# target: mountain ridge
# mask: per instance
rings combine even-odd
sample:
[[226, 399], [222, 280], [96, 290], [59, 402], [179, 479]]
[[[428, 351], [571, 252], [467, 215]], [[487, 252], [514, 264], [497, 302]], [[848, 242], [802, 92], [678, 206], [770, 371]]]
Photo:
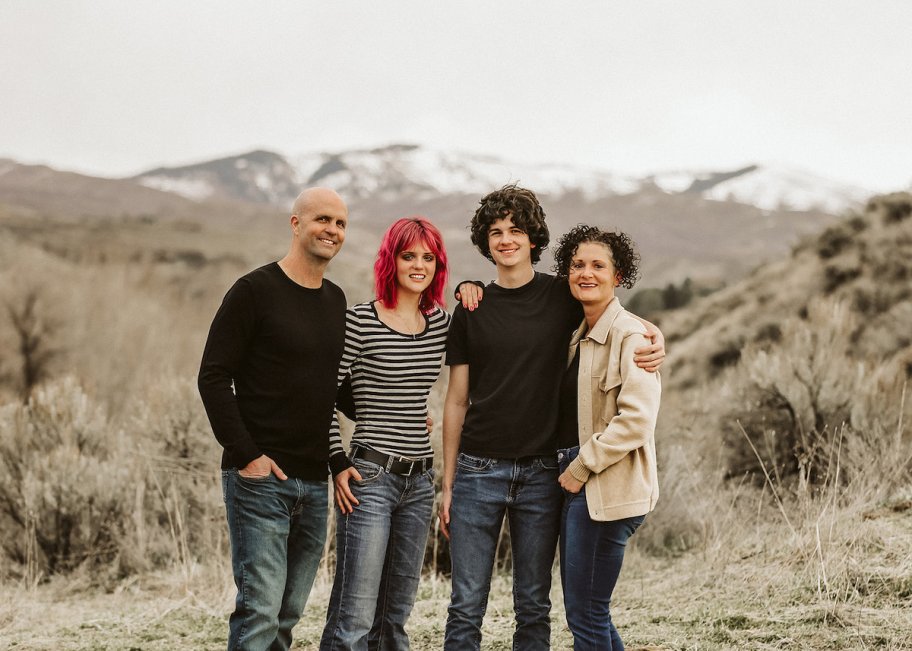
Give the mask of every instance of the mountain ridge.
[[436, 195], [457, 194], [480, 195], [510, 182], [518, 182], [544, 196], [561, 196], [576, 193], [593, 202], [601, 197], [635, 194], [652, 185], [669, 194], [698, 194], [706, 199], [747, 204], [766, 210], [808, 211], [817, 210], [837, 215], [859, 208], [873, 192], [794, 169], [755, 163], [732, 170], [656, 172], [638, 178], [589, 167], [563, 164], [532, 164], [512, 162], [492, 155], [433, 149], [415, 144], [400, 143], [379, 147], [332, 152], [307, 153], [291, 157], [262, 149], [185, 166], [161, 167], [130, 177], [144, 186], [172, 191], [197, 201], [220, 196], [252, 201], [288, 204], [300, 188], [319, 183], [336, 189], [351, 201], [374, 200], [429, 199]]

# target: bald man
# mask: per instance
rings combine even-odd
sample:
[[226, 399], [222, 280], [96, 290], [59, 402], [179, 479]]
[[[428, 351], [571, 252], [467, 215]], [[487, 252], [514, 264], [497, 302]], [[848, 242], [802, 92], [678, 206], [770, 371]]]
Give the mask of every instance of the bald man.
[[215, 436], [222, 447], [222, 481], [231, 545], [233, 575], [237, 588], [236, 607], [229, 621], [228, 650], [287, 650], [291, 645], [291, 630], [301, 616], [321, 557], [326, 533], [327, 484], [330, 426], [336, 393], [336, 378], [344, 341], [346, 300], [342, 290], [322, 275], [343, 244], [349, 211], [335, 191], [314, 187], [299, 194], [290, 216], [291, 246], [283, 259], [259, 268], [240, 278], [228, 291], [212, 323], [203, 356], [197, 384]]

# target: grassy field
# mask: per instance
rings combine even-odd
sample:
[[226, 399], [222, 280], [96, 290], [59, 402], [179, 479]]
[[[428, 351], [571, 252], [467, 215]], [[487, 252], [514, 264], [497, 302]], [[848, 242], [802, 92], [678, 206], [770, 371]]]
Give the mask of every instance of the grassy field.
[[[662, 493], [657, 509], [635, 536], [615, 597], [614, 617], [630, 649], [912, 649], [912, 342], [907, 334], [912, 315], [912, 196], [903, 193], [873, 200], [864, 214], [847, 220], [739, 283], [663, 317], [670, 353], [657, 436]], [[180, 235], [154, 222], [111, 233], [102, 229], [81, 242], [59, 235], [57, 223], [38, 234], [0, 229], [0, 608], [0, 649], [182, 651], [223, 648], [233, 596], [218, 472], [219, 451], [199, 400], [194, 371], [212, 312], [243, 261], [225, 240]], [[428, 574], [410, 624], [414, 650], [441, 648], [450, 583]], [[510, 649], [512, 626], [509, 577], [496, 579], [485, 629], [485, 649]], [[316, 649], [329, 595], [329, 573], [323, 570], [296, 635], [296, 649]], [[556, 581], [553, 649], [571, 649]], [[441, 422], [442, 391], [433, 392], [428, 409]], [[161, 242], [162, 255], [146, 256], [146, 240]], [[25, 350], [40, 381], [29, 386]], [[108, 247], [92, 253], [103, 232]], [[433, 541], [428, 550], [445, 567]], [[439, 454], [439, 425], [431, 439]]]
[[[615, 619], [629, 649], [821, 649], [912, 649], [912, 520], [907, 502], [895, 502], [857, 516], [859, 521], [843, 523], [858, 534], [849, 544], [842, 536], [836, 546], [804, 538], [800, 529], [795, 539], [774, 521], [744, 526], [739, 533], [731, 531], [703, 550], [674, 557], [656, 557], [634, 548], [628, 556], [614, 602]], [[42, 651], [110, 650], [141, 651], [183, 651], [224, 648], [233, 592], [227, 559], [169, 574], [152, 573], [132, 578], [105, 591], [92, 587], [92, 577], [80, 575], [31, 587], [6, 584], [0, 593], [0, 648]], [[409, 627], [414, 650], [441, 649], [449, 590], [447, 579], [427, 577], [423, 582]], [[496, 577], [484, 631], [484, 649], [510, 649], [512, 625], [509, 576]], [[330, 588], [328, 572], [322, 571], [304, 616], [296, 631], [295, 649], [317, 649]], [[555, 572], [552, 648], [571, 649], [573, 643], [564, 623], [558, 578]]]

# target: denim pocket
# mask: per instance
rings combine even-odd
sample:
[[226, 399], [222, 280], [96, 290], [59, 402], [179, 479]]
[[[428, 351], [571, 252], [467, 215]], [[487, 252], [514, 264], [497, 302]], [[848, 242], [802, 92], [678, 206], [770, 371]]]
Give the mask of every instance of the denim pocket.
[[237, 476], [241, 481], [254, 484], [262, 484], [271, 481], [274, 475], [270, 472], [269, 474], [262, 476], [256, 476], [250, 477], [242, 475], [238, 469]]
[[377, 480], [386, 470], [379, 465], [359, 458], [353, 459], [353, 465], [358, 471], [363, 479], [359, 480], [350, 480], [359, 485], [365, 485]]
[[558, 460], [557, 455], [549, 455], [545, 456], [542, 456], [537, 459], [538, 463], [543, 470], [549, 471], [558, 470], [559, 464]]
[[469, 472], [484, 472], [490, 469], [494, 463], [494, 459], [488, 458], [478, 457], [464, 453], [459, 453], [457, 460], [458, 469]]

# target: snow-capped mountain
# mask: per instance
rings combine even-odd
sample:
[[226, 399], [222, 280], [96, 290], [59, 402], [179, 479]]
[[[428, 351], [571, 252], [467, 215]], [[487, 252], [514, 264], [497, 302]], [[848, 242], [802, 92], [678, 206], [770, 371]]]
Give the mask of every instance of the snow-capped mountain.
[[512, 162], [494, 156], [437, 150], [416, 145], [393, 145], [376, 149], [347, 151], [335, 154], [311, 154], [295, 159], [295, 166], [307, 184], [321, 184], [336, 188], [347, 196], [362, 198], [378, 196], [385, 199], [397, 199], [404, 195], [418, 195], [421, 199], [444, 194], [464, 194], [481, 195], [510, 182], [517, 182], [544, 195], [561, 195], [571, 192], [579, 192], [589, 198], [612, 194], [628, 194], [637, 191], [640, 185], [637, 180], [606, 172], [567, 165], [547, 164], [534, 165]]
[[326, 153], [310, 153], [287, 158], [273, 152], [259, 151], [183, 167], [159, 168], [134, 177], [141, 184], [197, 200], [222, 197], [258, 202], [288, 204], [302, 187], [318, 184], [334, 188], [349, 200], [424, 200], [445, 195], [480, 195], [510, 182], [517, 182], [547, 196], [558, 197], [574, 193], [590, 201], [608, 196], [627, 195], [650, 189], [672, 194], [697, 194], [708, 200], [729, 201], [756, 206], [763, 210], [818, 211], [837, 215], [860, 205], [873, 193], [864, 189], [826, 179], [806, 172], [765, 165], [754, 165], [731, 171], [672, 171], [637, 178], [582, 166], [518, 163], [487, 155], [433, 149], [417, 145], [397, 144], [378, 148]]
[[697, 193], [705, 198], [720, 201], [732, 201], [755, 206], [767, 211], [778, 210], [808, 211], [813, 209], [832, 214], [840, 214], [849, 209], [860, 206], [871, 196], [873, 192], [860, 187], [834, 181], [804, 171], [764, 165], [753, 165], [729, 172], [711, 172], [676, 171], [653, 175], [646, 179], [668, 193]]
[[213, 198], [225, 198], [240, 199], [257, 203], [286, 203], [299, 192], [300, 182], [299, 174], [282, 155], [271, 152], [259, 150], [244, 154], [186, 166], [157, 168], [141, 174], [133, 179], [144, 186], [177, 194], [198, 201]]

